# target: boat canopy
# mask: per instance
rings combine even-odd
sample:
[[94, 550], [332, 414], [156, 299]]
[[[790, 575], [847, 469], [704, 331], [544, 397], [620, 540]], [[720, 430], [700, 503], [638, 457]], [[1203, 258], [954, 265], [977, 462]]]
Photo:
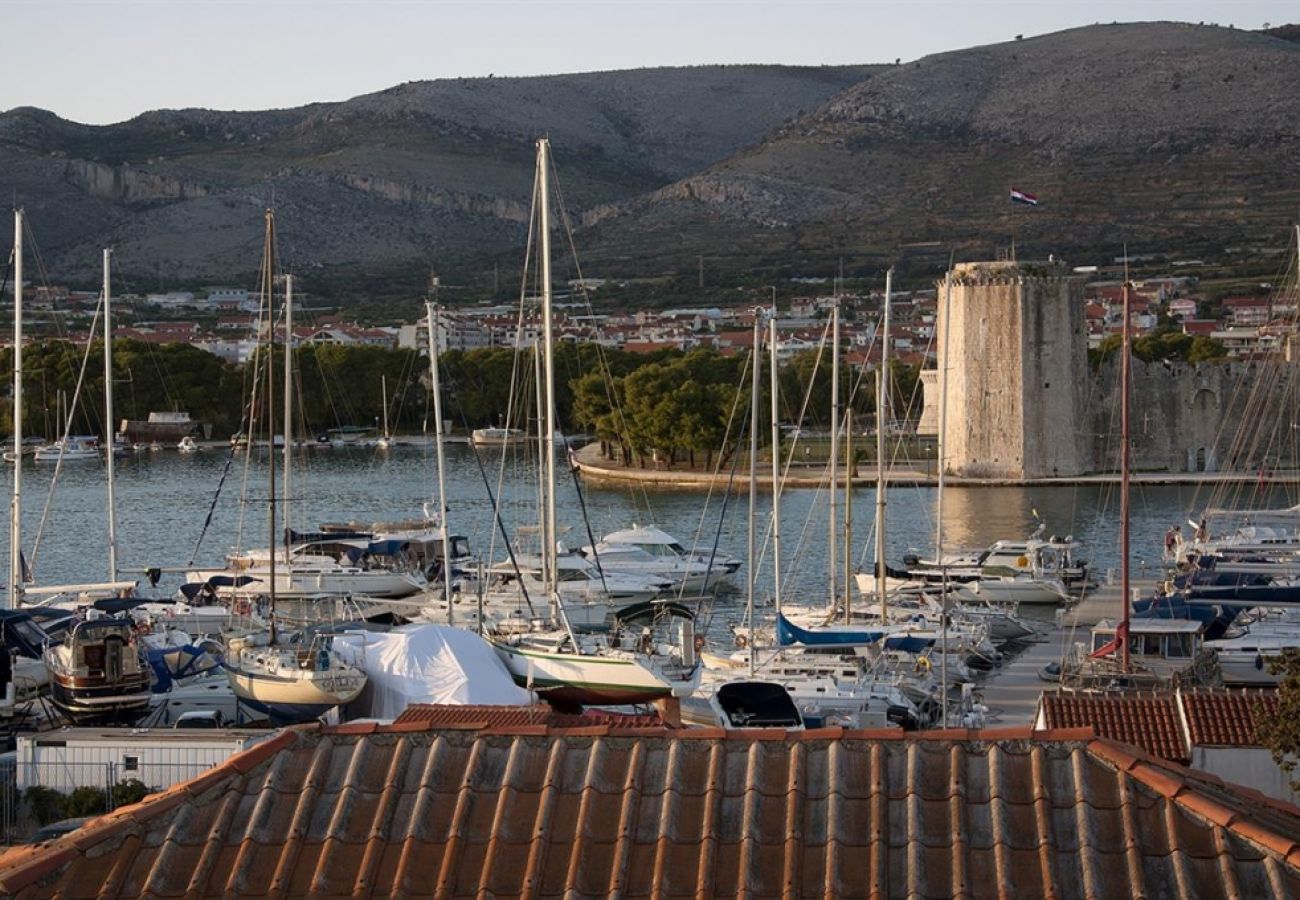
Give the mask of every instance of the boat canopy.
[[610, 543], [681, 546], [679, 540], [656, 526], [640, 526], [634, 525], [632, 528], [613, 532], [604, 537], [604, 541]]
[[879, 630], [852, 630], [848, 629], [822, 630], [805, 629], [793, 624], [783, 614], [778, 614], [776, 624], [777, 645], [782, 646], [791, 646], [797, 644], [808, 646], [858, 646], [875, 643], [885, 636], [886, 632]]
[[387, 633], [351, 633], [333, 638], [333, 649], [342, 660], [365, 670], [369, 680], [367, 687], [356, 703], [370, 706], [360, 715], [383, 719], [396, 719], [410, 704], [421, 703], [455, 705], [531, 705], [531, 694], [515, 684], [492, 646], [474, 633], [449, 626], [425, 624], [402, 627]]

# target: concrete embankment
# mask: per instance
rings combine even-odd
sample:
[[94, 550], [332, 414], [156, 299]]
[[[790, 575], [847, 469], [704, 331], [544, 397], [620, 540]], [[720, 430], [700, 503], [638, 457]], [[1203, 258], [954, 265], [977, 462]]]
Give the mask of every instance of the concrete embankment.
[[[714, 472], [648, 467], [624, 466], [602, 457], [598, 442], [584, 446], [574, 454], [574, 462], [584, 479], [593, 484], [618, 485], [634, 484], [645, 488], [719, 490], [731, 485], [734, 490], [748, 490], [748, 472], [738, 471], [733, 475], [730, 469]], [[1248, 484], [1265, 486], [1300, 484], [1300, 470], [1278, 470], [1262, 475], [1256, 472], [1141, 472], [1132, 474], [1131, 483], [1149, 485]], [[1028, 486], [1063, 486], [1119, 484], [1119, 473], [1106, 473], [1022, 480], [965, 477], [948, 474], [945, 478], [946, 485], [967, 487]], [[938, 483], [932, 459], [926, 466], [926, 461], [902, 461], [892, 466], [885, 476], [888, 484], [900, 486], [932, 486]], [[820, 488], [828, 484], [828, 467], [820, 464], [808, 466], [791, 464], [782, 480], [783, 488]], [[870, 486], [876, 482], [875, 471], [859, 463], [853, 478], [853, 485]], [[771, 490], [772, 478], [768, 462], [755, 477], [760, 489]], [[843, 469], [836, 480], [842, 484]]]

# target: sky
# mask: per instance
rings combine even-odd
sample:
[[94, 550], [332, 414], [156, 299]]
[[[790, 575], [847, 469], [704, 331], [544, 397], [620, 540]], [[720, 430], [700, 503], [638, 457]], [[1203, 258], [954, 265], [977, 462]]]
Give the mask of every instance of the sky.
[[801, 2], [757, 2], [750, 0], [373, 0], [0, 0], [0, 110], [35, 105], [81, 123], [107, 124], [157, 108], [265, 109], [344, 99], [412, 80], [466, 76], [510, 76], [717, 63], [769, 63], [810, 65], [887, 62], [1100, 22], [1166, 20], [1214, 23], [1248, 29], [1300, 20], [1296, 0], [1175, 0], [805, 0]]

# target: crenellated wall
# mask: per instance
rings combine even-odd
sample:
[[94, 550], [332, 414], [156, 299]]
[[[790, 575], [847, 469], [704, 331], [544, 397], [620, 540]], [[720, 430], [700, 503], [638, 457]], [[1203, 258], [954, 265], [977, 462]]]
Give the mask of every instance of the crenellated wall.
[[1086, 410], [1087, 359], [1082, 317], [1081, 280], [1069, 276], [1063, 265], [1033, 266], [1012, 262], [959, 264], [950, 274], [951, 300], [944, 301], [945, 283], [940, 283], [939, 349], [947, 345], [949, 402], [945, 440], [945, 457], [949, 471], [966, 476], [1016, 479], [1080, 474], [1091, 469]]
[[[1080, 279], [1070, 277], [1063, 266], [998, 262], [962, 264], [951, 271], [951, 299], [945, 316], [944, 282], [940, 282], [937, 351], [942, 366], [945, 329], [952, 327], [948, 350], [948, 408], [945, 456], [948, 472], [964, 476], [1019, 480], [1117, 470], [1120, 427], [1119, 356], [1115, 353], [1094, 373], [1088, 365]], [[1291, 362], [1144, 363], [1134, 359], [1131, 417], [1132, 463], [1137, 470], [1174, 472], [1232, 470], [1247, 471], [1293, 463], [1300, 452], [1300, 432], [1292, 427], [1300, 387]], [[921, 434], [938, 434], [939, 371], [922, 373], [926, 404], [918, 428]]]

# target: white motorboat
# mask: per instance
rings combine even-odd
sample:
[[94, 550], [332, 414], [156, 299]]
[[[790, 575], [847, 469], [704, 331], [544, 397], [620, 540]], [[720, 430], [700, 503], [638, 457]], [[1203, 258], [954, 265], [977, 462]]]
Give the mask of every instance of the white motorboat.
[[512, 446], [524, 443], [527, 438], [526, 434], [520, 429], [497, 427], [474, 429], [471, 433], [471, 443], [475, 446], [489, 447], [498, 446]]
[[93, 436], [69, 436], [37, 449], [33, 454], [33, 458], [39, 462], [98, 460], [100, 456], [98, 438]]
[[[590, 560], [577, 553], [562, 553], [555, 556], [557, 588], [560, 598], [570, 605], [597, 602], [616, 607], [647, 601], [672, 590], [672, 582], [664, 577], [598, 569]], [[506, 561], [493, 566], [487, 592], [519, 593], [518, 582], [521, 575], [531, 597], [546, 597], [546, 586], [543, 580], [543, 562], [539, 556], [532, 554], [516, 554], [514, 562]]]
[[698, 565], [702, 564], [708, 566], [707, 578], [710, 584], [721, 581], [738, 571], [743, 561], [723, 551], [689, 549], [671, 534], [654, 525], [642, 526], [634, 524], [631, 528], [608, 533], [596, 546], [601, 554], [625, 547], [637, 548], [652, 557], [669, 562], [675, 561]]
[[580, 552], [607, 574], [631, 574], [666, 580], [671, 583], [671, 590], [678, 595], [697, 594], [717, 587], [729, 574], [724, 567], [710, 565], [675, 556], [667, 557], [653, 555], [642, 547], [632, 544], [610, 543], [603, 541], [593, 546], [584, 547]]
[[962, 584], [953, 591], [953, 595], [964, 602], [1024, 605], [1054, 605], [1069, 601], [1070, 597], [1065, 585], [1059, 580], [1025, 574], [991, 575], [985, 574], [975, 581]]

